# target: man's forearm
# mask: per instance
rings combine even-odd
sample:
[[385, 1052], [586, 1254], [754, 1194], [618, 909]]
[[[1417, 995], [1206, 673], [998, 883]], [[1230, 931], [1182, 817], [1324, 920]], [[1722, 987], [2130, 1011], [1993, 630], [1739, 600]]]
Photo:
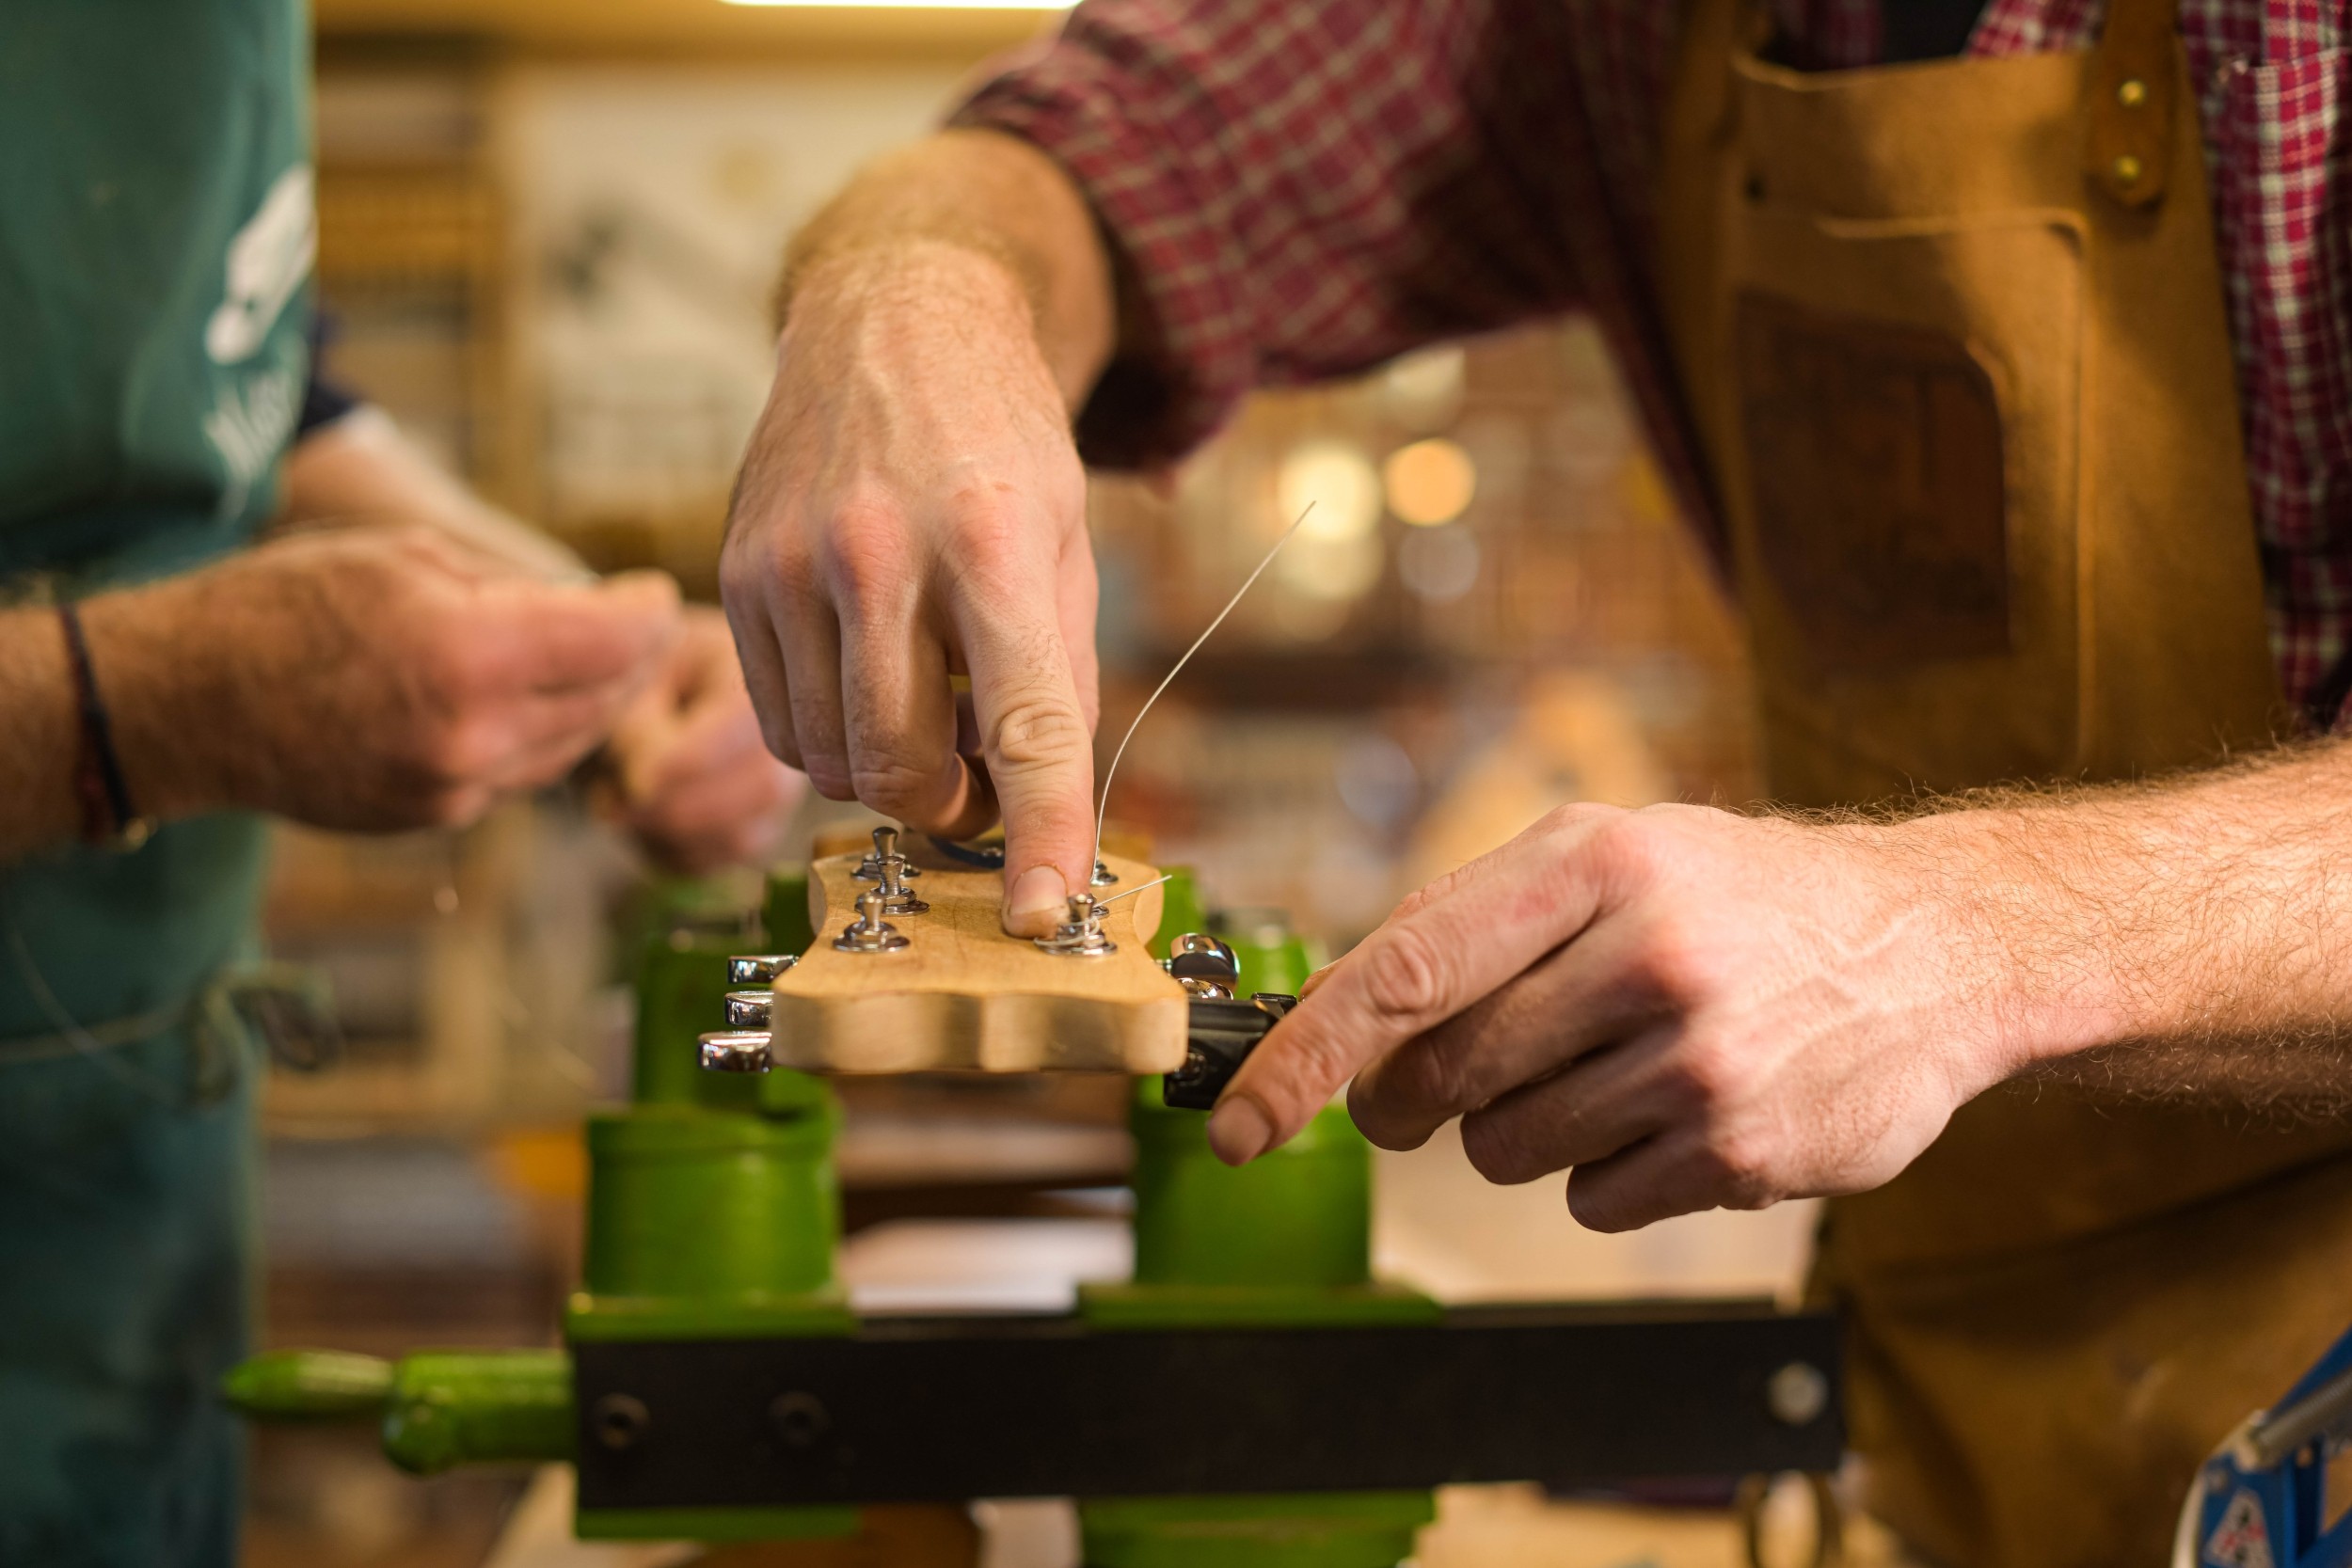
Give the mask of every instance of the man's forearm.
[[1980, 808], [1922, 817], [1887, 832], [1947, 876], [1946, 899], [1998, 978], [1987, 990], [2010, 1069], [2128, 1094], [2191, 1095], [2304, 1110], [2352, 1107], [2352, 742], [2302, 746], [2176, 782], [2038, 795], [1990, 796]]
[[[136, 813], [168, 819], [228, 803], [219, 787], [218, 750], [236, 743], [222, 716], [201, 699], [214, 660], [185, 615], [190, 595], [174, 581], [97, 595], [78, 605], [98, 694], [106, 711], [113, 746]], [[76, 837], [85, 825], [73, 780], [84, 742], [77, 695], [57, 613], [42, 607], [0, 612], [0, 863]]]
[[51, 610], [26, 609], [0, 613], [0, 862], [72, 836], [79, 821], [72, 783], [78, 727], [72, 680], [57, 616]]
[[814, 315], [858, 316], [873, 306], [918, 306], [927, 300], [982, 310], [1001, 306], [975, 271], [996, 272], [1025, 300], [1040, 349], [1070, 408], [1081, 403], [1113, 349], [1115, 312], [1108, 257], [1085, 199], [1060, 167], [1032, 145], [984, 130], [943, 132], [870, 166], [795, 238], [779, 289], [778, 317], [787, 333]]
[[378, 410], [363, 407], [304, 436], [288, 454], [281, 470], [281, 499], [275, 526], [279, 531], [351, 526], [423, 524], [439, 530], [496, 564], [560, 582], [590, 575], [580, 558], [554, 538], [485, 501], [463, 483], [437, 467]]

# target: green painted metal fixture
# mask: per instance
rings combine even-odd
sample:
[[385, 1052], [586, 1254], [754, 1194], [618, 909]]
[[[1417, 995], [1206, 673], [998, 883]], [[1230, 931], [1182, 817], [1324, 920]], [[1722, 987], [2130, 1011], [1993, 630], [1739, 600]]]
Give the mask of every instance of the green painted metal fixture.
[[839, 1233], [839, 1199], [831, 1159], [838, 1115], [831, 1106], [812, 1114], [775, 1117], [707, 1112], [690, 1107], [644, 1107], [591, 1117], [588, 1123], [589, 1184], [583, 1287], [567, 1308], [566, 1329], [573, 1339], [849, 1332], [855, 1326], [833, 1277], [833, 1256]]
[[1412, 1557], [1419, 1529], [1435, 1518], [1434, 1497], [1427, 1491], [1124, 1500], [1082, 1505], [1082, 1555], [1087, 1568], [1392, 1568]]
[[575, 1450], [570, 1357], [562, 1350], [456, 1351], [412, 1354], [396, 1363], [345, 1353], [294, 1350], [267, 1353], [231, 1370], [222, 1388], [230, 1406], [252, 1418], [331, 1420], [380, 1418], [385, 1451], [395, 1465], [416, 1475], [433, 1475], [467, 1464], [539, 1463], [566, 1461]]
[[[1133, 1280], [1082, 1287], [1079, 1312], [1091, 1326], [1108, 1330], [1251, 1325], [1308, 1328], [1434, 1322], [1442, 1314], [1430, 1297], [1374, 1278], [1371, 1264], [1371, 1148], [1342, 1110], [1326, 1109], [1285, 1147], [1238, 1170], [1222, 1164], [1206, 1143], [1204, 1117], [1163, 1105], [1157, 1079], [1137, 1082], [1128, 1118], [1136, 1142]], [[1391, 1568], [1412, 1555], [1417, 1530], [1434, 1517], [1434, 1499], [1426, 1491], [1254, 1497], [1089, 1499], [1079, 1505], [1086, 1568]], [[1306, 947], [1283, 922], [1263, 915], [1219, 931], [1240, 959], [1241, 991], [1295, 990], [1311, 968]], [[1169, 885], [1196, 911], [1199, 902], [1186, 876]], [[1163, 935], [1199, 927], [1164, 922]]]

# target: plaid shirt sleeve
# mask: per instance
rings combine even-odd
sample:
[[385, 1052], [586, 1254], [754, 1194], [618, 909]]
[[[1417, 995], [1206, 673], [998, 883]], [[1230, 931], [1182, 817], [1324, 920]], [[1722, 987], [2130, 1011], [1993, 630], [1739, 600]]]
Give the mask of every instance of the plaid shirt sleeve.
[[1585, 304], [1610, 321], [1640, 309], [1632, 277], [1647, 243], [1649, 184], [1676, 8], [1663, 0], [1085, 0], [1052, 48], [983, 86], [953, 121], [1019, 135], [1057, 158], [1087, 194], [1112, 246], [1121, 299], [1121, 348], [1078, 421], [1087, 459], [1109, 467], [1153, 467], [1177, 457], [1216, 429], [1249, 388], [1350, 373], [1425, 342]]

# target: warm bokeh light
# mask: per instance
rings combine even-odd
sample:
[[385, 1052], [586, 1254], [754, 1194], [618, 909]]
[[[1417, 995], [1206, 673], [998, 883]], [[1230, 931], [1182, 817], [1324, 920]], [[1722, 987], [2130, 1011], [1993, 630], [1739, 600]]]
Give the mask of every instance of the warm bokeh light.
[[1476, 489], [1476, 468], [1466, 451], [1453, 440], [1438, 437], [1413, 443], [1391, 452], [1383, 468], [1388, 508], [1408, 524], [1431, 528], [1453, 521], [1468, 508]]
[[1378, 521], [1381, 505], [1381, 483], [1367, 455], [1357, 446], [1341, 440], [1315, 440], [1296, 446], [1282, 459], [1278, 479], [1279, 525], [1285, 527], [1312, 502], [1313, 507], [1300, 531], [1304, 538], [1330, 540], [1355, 539], [1372, 533]]

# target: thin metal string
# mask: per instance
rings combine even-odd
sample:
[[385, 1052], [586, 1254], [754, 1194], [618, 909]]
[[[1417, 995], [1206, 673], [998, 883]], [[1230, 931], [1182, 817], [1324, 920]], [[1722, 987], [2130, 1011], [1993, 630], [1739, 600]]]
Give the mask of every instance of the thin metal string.
[[1295, 534], [1315, 507], [1311, 499], [1215, 617], [1159, 683], [1126, 731], [1104, 777], [1092, 862], [1101, 864], [1102, 842], [1111, 784], [1120, 760], [1140, 723], [1177, 675], [1229, 615]]
[[1104, 908], [1110, 903], [1134, 895], [1172, 879], [1172, 873], [1163, 875], [1153, 880], [1125, 891], [1107, 898], [1095, 900], [1097, 909]]

